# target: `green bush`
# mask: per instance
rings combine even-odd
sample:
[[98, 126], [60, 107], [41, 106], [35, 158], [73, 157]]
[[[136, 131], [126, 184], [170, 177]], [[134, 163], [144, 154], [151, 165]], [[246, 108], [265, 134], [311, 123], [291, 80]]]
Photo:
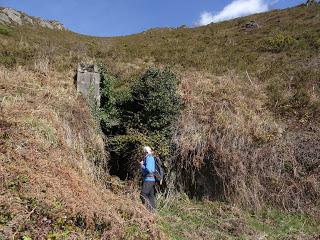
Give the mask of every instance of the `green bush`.
[[175, 76], [170, 70], [166, 69], [162, 70], [151, 68], [146, 71], [133, 85], [130, 98], [128, 98], [118, 106], [121, 116], [122, 129], [134, 129], [139, 132], [144, 134], [150, 144], [162, 158], [166, 158], [169, 154], [170, 150], [170, 143], [172, 127], [179, 113], [181, 106], [181, 102], [179, 97], [177, 94], [177, 84], [178, 82]]
[[292, 37], [289, 35], [285, 33], [278, 33], [266, 39], [263, 44], [263, 50], [268, 51], [275, 53], [278, 53], [288, 49], [294, 44], [296, 40]]
[[121, 178], [129, 177], [133, 178], [135, 174], [133, 172], [136, 166], [137, 161], [141, 156], [141, 150], [143, 145], [150, 145], [164, 160], [170, 155], [170, 143], [172, 127], [179, 113], [181, 106], [181, 102], [177, 92], [177, 86], [178, 82], [176, 77], [170, 70], [166, 69], [162, 70], [150, 68], [141, 77], [136, 80], [132, 86], [123, 87], [125, 81], [116, 77], [105, 71], [102, 72], [102, 85], [101, 93], [102, 97], [101, 106], [101, 119], [102, 129], [108, 137], [108, 145], [111, 156], [111, 174], [116, 174], [117, 169], [121, 170], [128, 175], [117, 174]]
[[1, 26], [0, 24], [0, 34], [5, 35], [9, 35], [11, 32], [12, 31], [8, 28], [4, 26]]
[[119, 113], [117, 108], [116, 107], [115, 86], [114, 88], [115, 83], [117, 80], [117, 78], [107, 71], [101, 66], [100, 65], [101, 86], [100, 84], [101, 102], [101, 126], [104, 132], [108, 134], [109, 134], [111, 130], [115, 127], [119, 125]]
[[178, 113], [180, 108], [180, 101], [176, 93], [177, 89], [177, 80], [174, 74], [167, 69], [163, 70], [153, 69], [148, 69], [144, 75], [134, 84], [132, 91], [132, 99], [123, 105], [124, 108], [123, 115], [124, 120], [131, 126], [144, 132], [166, 131], [170, 131], [170, 128]]

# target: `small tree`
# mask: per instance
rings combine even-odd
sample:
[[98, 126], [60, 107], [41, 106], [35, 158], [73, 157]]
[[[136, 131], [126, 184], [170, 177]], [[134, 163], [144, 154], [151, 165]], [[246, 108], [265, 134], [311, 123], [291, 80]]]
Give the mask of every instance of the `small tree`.
[[149, 68], [135, 84], [132, 91], [132, 99], [128, 102], [124, 108], [124, 112], [123, 116], [126, 122], [132, 127], [141, 131], [150, 133], [161, 132], [167, 135], [169, 134], [173, 123], [177, 116], [181, 107], [181, 102], [179, 97], [177, 94], [177, 84], [178, 82], [176, 77], [169, 69], [161, 70]]

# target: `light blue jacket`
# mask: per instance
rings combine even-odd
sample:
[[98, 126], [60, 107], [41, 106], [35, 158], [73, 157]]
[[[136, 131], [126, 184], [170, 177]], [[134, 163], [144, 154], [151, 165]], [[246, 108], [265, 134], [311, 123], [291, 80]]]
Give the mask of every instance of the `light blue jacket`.
[[143, 165], [141, 167], [142, 174], [144, 178], [144, 181], [155, 181], [155, 178], [153, 174], [154, 174], [155, 170], [155, 160], [152, 154], [147, 154], [145, 157]]

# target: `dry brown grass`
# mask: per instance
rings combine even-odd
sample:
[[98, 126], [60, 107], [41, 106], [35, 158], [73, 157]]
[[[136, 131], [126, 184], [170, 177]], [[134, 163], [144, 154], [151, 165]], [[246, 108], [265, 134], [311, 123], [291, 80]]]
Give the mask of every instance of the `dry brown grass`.
[[154, 219], [138, 201], [136, 194], [122, 195], [116, 195], [103, 185], [107, 175], [105, 171], [107, 161], [105, 154], [103, 141], [86, 103], [76, 92], [73, 84], [72, 73], [57, 73], [46, 70], [46, 74], [24, 70], [23, 68], [8, 70], [2, 67], [0, 71], [0, 97], [1, 101], [0, 130], [0, 193], [1, 225], [0, 236], [7, 238], [12, 237], [16, 239], [23, 236], [31, 236], [37, 239], [47, 238], [49, 233], [69, 232], [69, 238], [95, 238], [112, 239], [125, 238], [129, 234], [134, 239], [165, 238], [155, 227]]
[[314, 126], [308, 131], [300, 131], [289, 126], [274, 117], [272, 113], [265, 107], [266, 99], [263, 86], [258, 85], [254, 79], [243, 79], [231, 73], [223, 78], [197, 72], [182, 73], [182, 80], [180, 88], [185, 107], [178, 123], [174, 139], [177, 149], [176, 154], [178, 159], [174, 166], [179, 174], [177, 179], [182, 179], [180, 187], [193, 195], [222, 199], [250, 207], [260, 208], [266, 204], [277, 204], [285, 208], [304, 210], [318, 212], [320, 188], [319, 162], [320, 158], [318, 150], [320, 145], [319, 128]]

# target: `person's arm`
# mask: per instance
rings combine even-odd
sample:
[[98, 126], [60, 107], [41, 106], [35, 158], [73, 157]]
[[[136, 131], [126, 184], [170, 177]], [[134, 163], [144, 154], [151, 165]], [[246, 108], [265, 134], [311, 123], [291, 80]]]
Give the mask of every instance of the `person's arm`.
[[140, 166], [141, 172], [143, 176], [147, 175], [147, 173], [145, 165], [145, 160], [143, 160], [140, 162]]

